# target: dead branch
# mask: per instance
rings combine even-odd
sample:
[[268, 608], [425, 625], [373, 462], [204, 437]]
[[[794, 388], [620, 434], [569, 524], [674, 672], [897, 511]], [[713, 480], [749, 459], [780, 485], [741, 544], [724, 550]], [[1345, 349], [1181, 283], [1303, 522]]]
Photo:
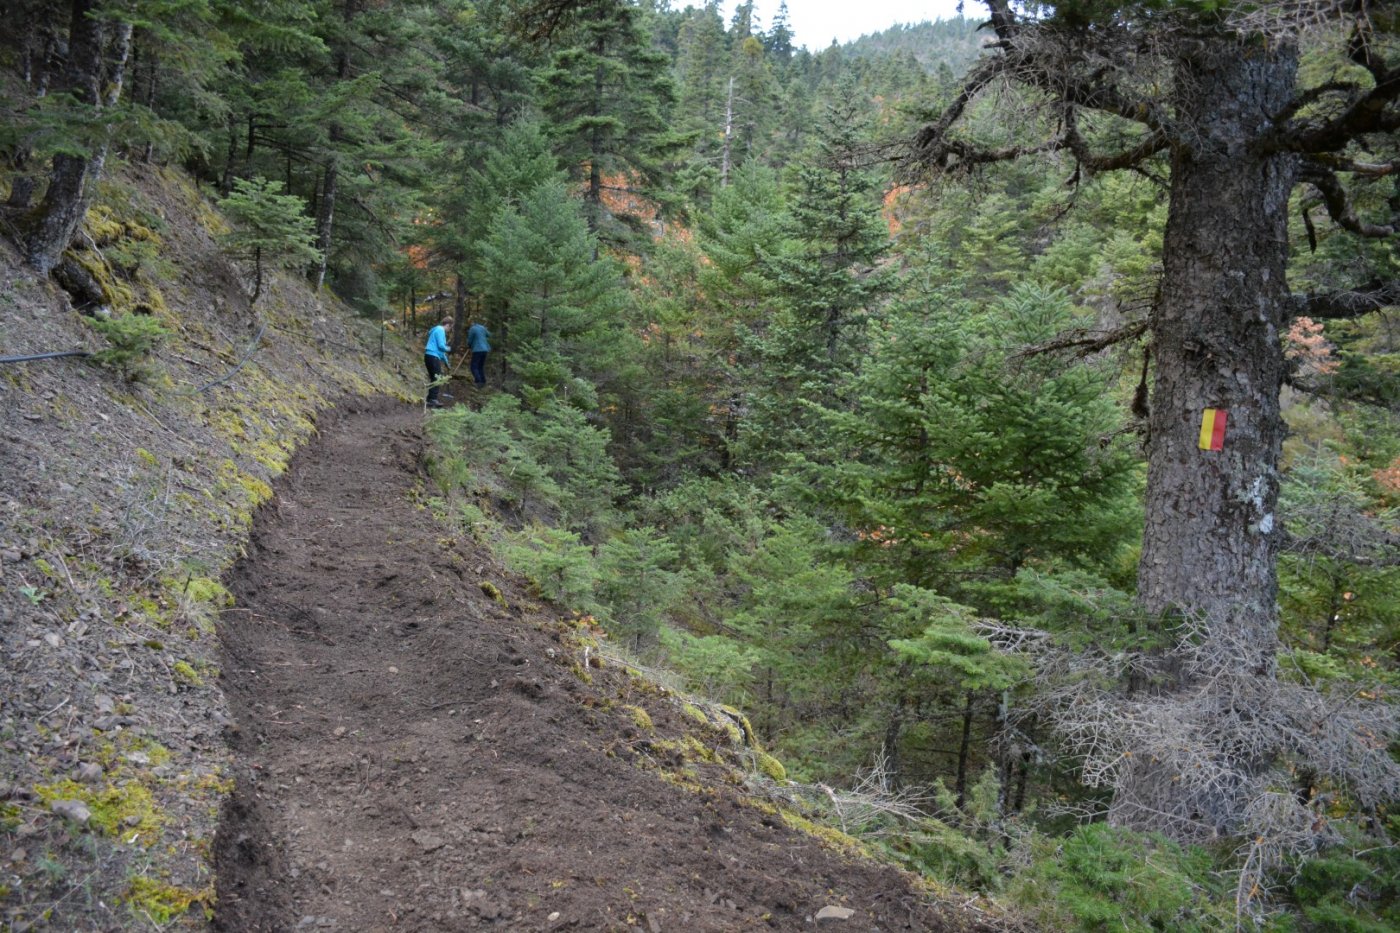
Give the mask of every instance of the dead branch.
[[1375, 281], [1358, 289], [1338, 292], [1312, 293], [1294, 296], [1293, 315], [1332, 320], [1357, 318], [1390, 307], [1400, 305], [1400, 280]]
[[1149, 326], [1147, 321], [1142, 320], [1109, 330], [1098, 330], [1078, 328], [1065, 331], [1049, 341], [1017, 351], [1011, 358], [1025, 358], [1057, 352], [1073, 351], [1080, 356], [1088, 356], [1113, 346], [1138, 339], [1146, 333]]
[[1332, 170], [1312, 159], [1307, 159], [1301, 164], [1299, 178], [1311, 184], [1317, 189], [1332, 220], [1343, 228], [1359, 236], [1370, 238], [1384, 238], [1394, 235], [1400, 227], [1400, 218], [1392, 217], [1388, 223], [1378, 224], [1366, 222], [1358, 217], [1345, 188]]

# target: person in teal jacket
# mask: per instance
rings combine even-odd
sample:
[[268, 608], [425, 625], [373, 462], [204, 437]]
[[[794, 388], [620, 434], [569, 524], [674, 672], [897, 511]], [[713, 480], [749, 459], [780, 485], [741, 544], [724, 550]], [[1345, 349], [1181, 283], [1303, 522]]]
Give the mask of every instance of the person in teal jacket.
[[452, 317], [446, 317], [430, 330], [425, 348], [424, 359], [429, 379], [429, 384], [426, 403], [429, 408], [440, 408], [444, 407], [439, 398], [440, 380], [446, 375], [450, 349], [447, 339], [447, 329], [452, 321]]
[[489, 334], [486, 327], [479, 322], [473, 322], [469, 328], [466, 337], [471, 353], [470, 369], [476, 386], [484, 386], [486, 382], [485, 371], [485, 363], [487, 355], [491, 348], [489, 342]]

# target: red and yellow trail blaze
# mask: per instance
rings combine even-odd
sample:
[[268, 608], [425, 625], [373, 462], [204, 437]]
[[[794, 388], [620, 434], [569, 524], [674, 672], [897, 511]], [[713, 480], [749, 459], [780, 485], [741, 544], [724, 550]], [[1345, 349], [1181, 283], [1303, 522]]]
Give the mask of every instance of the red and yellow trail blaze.
[[1203, 409], [1203, 414], [1199, 440], [1199, 448], [1203, 450], [1222, 450], [1227, 420], [1227, 409]]

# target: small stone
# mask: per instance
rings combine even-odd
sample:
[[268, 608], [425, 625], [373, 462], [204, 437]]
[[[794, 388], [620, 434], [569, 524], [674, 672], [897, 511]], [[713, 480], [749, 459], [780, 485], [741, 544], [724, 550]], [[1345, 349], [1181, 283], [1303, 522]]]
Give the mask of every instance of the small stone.
[[0, 551], [0, 561], [7, 563], [18, 563], [22, 558], [21, 551], [11, 548]]
[[430, 852], [442, 847], [446, 844], [446, 841], [441, 837], [427, 830], [420, 830], [411, 834], [410, 838], [426, 852]]
[[94, 707], [100, 714], [106, 714], [114, 712], [115, 708], [115, 700], [110, 696], [99, 694], [93, 698]]
[[64, 817], [80, 824], [86, 824], [91, 817], [91, 812], [88, 807], [79, 800], [67, 799], [56, 799], [50, 805], [51, 811], [57, 815]]
[[43, 640], [50, 648], [60, 648], [63, 644], [63, 638], [56, 633], [49, 632], [44, 634]]
[[74, 774], [74, 779], [82, 783], [95, 783], [101, 779], [104, 773], [104, 770], [101, 765], [91, 762], [84, 762], [79, 764]]
[[399, 673], [399, 668], [393, 666], [388, 667], [388, 673], [395, 674]]
[[852, 909], [838, 906], [828, 905], [817, 912], [815, 919], [817, 924], [841, 922], [851, 919], [856, 912]]
[[560, 915], [560, 911], [552, 911], [547, 917], [547, 922], [553, 922], [559, 919]]
[[27, 851], [22, 847], [17, 847], [11, 851], [9, 858], [11, 862], [15, 862], [16, 863], [25, 861], [27, 857]]
[[336, 737], [342, 737], [348, 733], [348, 728], [344, 726], [337, 726], [333, 731], [333, 735]]

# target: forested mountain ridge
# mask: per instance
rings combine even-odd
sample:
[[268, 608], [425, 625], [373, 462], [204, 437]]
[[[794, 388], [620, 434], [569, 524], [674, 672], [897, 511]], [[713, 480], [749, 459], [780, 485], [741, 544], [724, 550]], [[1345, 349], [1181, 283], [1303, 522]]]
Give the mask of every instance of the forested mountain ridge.
[[907, 46], [969, 31], [964, 23], [904, 28], [816, 52], [798, 48], [782, 13], [764, 30], [743, 3], [727, 22], [720, 9], [610, 0], [367, 4], [20, 4], [31, 27], [10, 40], [5, 149], [11, 231], [29, 263], [109, 320], [102, 325], [136, 363], [153, 337], [135, 246], [110, 259], [92, 226], [114, 210], [91, 197], [109, 159], [180, 165], [219, 196], [234, 225], [222, 242], [247, 271], [251, 308], [277, 266], [302, 270], [367, 313], [413, 327], [423, 304], [454, 313], [454, 346], [471, 319], [492, 330], [488, 392], [430, 421], [440, 515], [534, 581], [537, 594], [592, 618], [642, 663], [665, 662], [697, 689], [741, 708], [798, 784], [861, 788], [877, 805], [851, 826], [917, 870], [1003, 896], [1058, 927], [1288, 923], [1303, 928], [1393, 923], [1396, 633], [1396, 352], [1387, 317], [1397, 297], [1395, 162], [1397, 40], [1391, 3], [1233, 10], [1202, 3], [988, 5], [987, 49], [968, 70]]

